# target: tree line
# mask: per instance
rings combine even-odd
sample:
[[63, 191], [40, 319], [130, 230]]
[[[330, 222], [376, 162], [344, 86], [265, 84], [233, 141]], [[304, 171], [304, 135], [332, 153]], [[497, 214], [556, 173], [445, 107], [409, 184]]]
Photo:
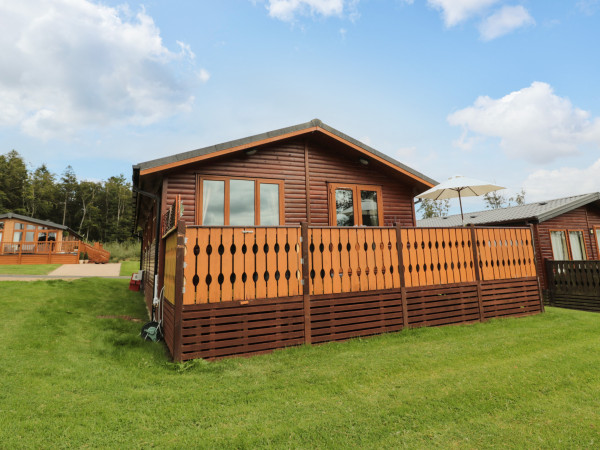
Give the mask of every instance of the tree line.
[[29, 171], [24, 160], [17, 151], [13, 150], [0, 156], [0, 214], [10, 212], [65, 225], [90, 241], [113, 242], [122, 242], [132, 239], [133, 210], [131, 190], [131, 186], [123, 174], [112, 176], [105, 181], [96, 182], [78, 179], [72, 167], [68, 165], [60, 176], [50, 172], [45, 164]]

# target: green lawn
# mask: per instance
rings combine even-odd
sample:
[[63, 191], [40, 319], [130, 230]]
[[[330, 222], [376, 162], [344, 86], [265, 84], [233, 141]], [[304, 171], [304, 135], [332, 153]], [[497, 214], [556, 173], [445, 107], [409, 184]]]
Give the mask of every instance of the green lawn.
[[58, 267], [62, 264], [41, 264], [39, 265], [0, 265], [0, 274], [8, 274], [37, 275], [46, 275]]
[[120, 276], [129, 276], [129, 277], [134, 273], [138, 272], [139, 270], [140, 264], [139, 260], [130, 260], [126, 261], [121, 261]]
[[148, 447], [183, 448], [188, 447], [395, 448], [403, 446], [414, 448], [487, 448], [491, 447], [546, 448], [597, 448], [600, 442], [600, 314], [548, 308], [547, 314], [518, 319], [494, 320], [484, 324], [411, 330], [377, 337], [311, 347], [304, 346], [257, 357], [232, 359], [209, 363], [199, 361], [180, 365], [169, 363], [162, 344], [145, 343], [137, 337], [141, 325], [119, 318], [97, 318], [102, 315], [127, 315], [146, 319], [141, 294], [127, 291], [128, 280], [86, 279], [73, 281], [0, 282], [3, 323], [0, 330], [0, 447]]

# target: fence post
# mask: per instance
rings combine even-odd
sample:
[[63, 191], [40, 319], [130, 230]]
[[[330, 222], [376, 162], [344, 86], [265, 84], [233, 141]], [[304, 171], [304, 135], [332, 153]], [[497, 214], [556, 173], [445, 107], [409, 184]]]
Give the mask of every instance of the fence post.
[[308, 259], [309, 254], [308, 231], [308, 222], [301, 222], [301, 240], [302, 238], [301, 255], [303, 280], [303, 295], [304, 317], [304, 332], [305, 344], [312, 344], [311, 321], [310, 296], [310, 281]]
[[555, 288], [556, 290], [553, 263], [551, 260], [545, 260], [547, 281], [547, 288], [549, 305], [554, 307]]
[[483, 304], [481, 284], [481, 278], [479, 262], [479, 253], [477, 243], [477, 236], [475, 228], [472, 224], [470, 227], [471, 231], [471, 240], [473, 256], [473, 260], [475, 272], [477, 291], [478, 304], [480, 320], [482, 322], [486, 320], [485, 318]]
[[400, 224], [394, 224], [396, 231], [397, 242], [398, 264], [398, 269], [401, 287], [401, 298], [402, 312], [403, 328], [408, 328], [409, 325], [408, 316], [406, 295], [405, 272], [404, 268], [403, 251], [403, 245], [401, 234], [401, 228]]
[[182, 361], [182, 315], [183, 305], [184, 283], [185, 238], [186, 234], [186, 228], [185, 221], [181, 220], [177, 225], [177, 238], [176, 261], [175, 284], [174, 306], [173, 347], [173, 359], [178, 362]]
[[[536, 253], [536, 249], [535, 247], [537, 243], [535, 239], [534, 226], [532, 223], [529, 227], [530, 228], [531, 238], [530, 240], [532, 248], [533, 258], [533, 262], [536, 273], [536, 277], [538, 286], [538, 293], [540, 300], [540, 308], [541, 312], [545, 312], [544, 302], [543, 301], [543, 297], [540, 280], [540, 274], [538, 273], [538, 269]], [[541, 271], [545, 270], [544, 269], [542, 264]], [[542, 263], [542, 261], [539, 262]]]

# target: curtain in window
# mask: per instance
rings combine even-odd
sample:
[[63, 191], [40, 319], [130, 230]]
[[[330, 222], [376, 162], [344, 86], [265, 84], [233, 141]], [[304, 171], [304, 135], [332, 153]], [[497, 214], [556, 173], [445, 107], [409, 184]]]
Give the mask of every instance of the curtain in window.
[[567, 249], [565, 233], [562, 231], [551, 231], [551, 241], [554, 259], [557, 260], [568, 260], [568, 249]]
[[571, 248], [572, 260], [585, 260], [586, 258], [585, 246], [583, 236], [583, 231], [569, 231], [569, 241]]

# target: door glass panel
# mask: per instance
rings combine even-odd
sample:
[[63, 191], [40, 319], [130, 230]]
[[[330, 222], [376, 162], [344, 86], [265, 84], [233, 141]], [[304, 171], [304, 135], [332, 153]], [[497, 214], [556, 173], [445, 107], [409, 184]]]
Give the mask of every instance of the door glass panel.
[[56, 241], [57, 236], [57, 232], [49, 232], [48, 235], [48, 241]]
[[551, 241], [554, 259], [558, 261], [563, 260], [569, 260], [565, 233], [562, 231], [551, 231]]
[[349, 189], [336, 189], [335, 193], [336, 209], [336, 222], [337, 226], [352, 226], [355, 224], [354, 217], [353, 190]]
[[260, 225], [279, 225], [279, 184], [272, 184], [260, 183]]
[[203, 180], [202, 191], [202, 225], [224, 225], [224, 213], [225, 197], [224, 190], [225, 182], [216, 180]]
[[230, 225], [244, 226], [255, 225], [255, 220], [254, 181], [248, 180], [230, 180]]
[[377, 191], [371, 191], [361, 190], [361, 205], [362, 225], [367, 226], [379, 226], [378, 216], [377, 195]]
[[14, 232], [13, 241], [16, 242], [21, 242], [22, 238], [22, 231], [16, 231]]
[[583, 231], [569, 231], [569, 241], [571, 246], [572, 260], [585, 260], [586, 258], [585, 246], [583, 238]]
[[27, 231], [25, 235], [25, 242], [33, 242], [34, 240], [34, 231]]
[[595, 230], [597, 242], [597, 248], [600, 252], [600, 228], [596, 228]]

